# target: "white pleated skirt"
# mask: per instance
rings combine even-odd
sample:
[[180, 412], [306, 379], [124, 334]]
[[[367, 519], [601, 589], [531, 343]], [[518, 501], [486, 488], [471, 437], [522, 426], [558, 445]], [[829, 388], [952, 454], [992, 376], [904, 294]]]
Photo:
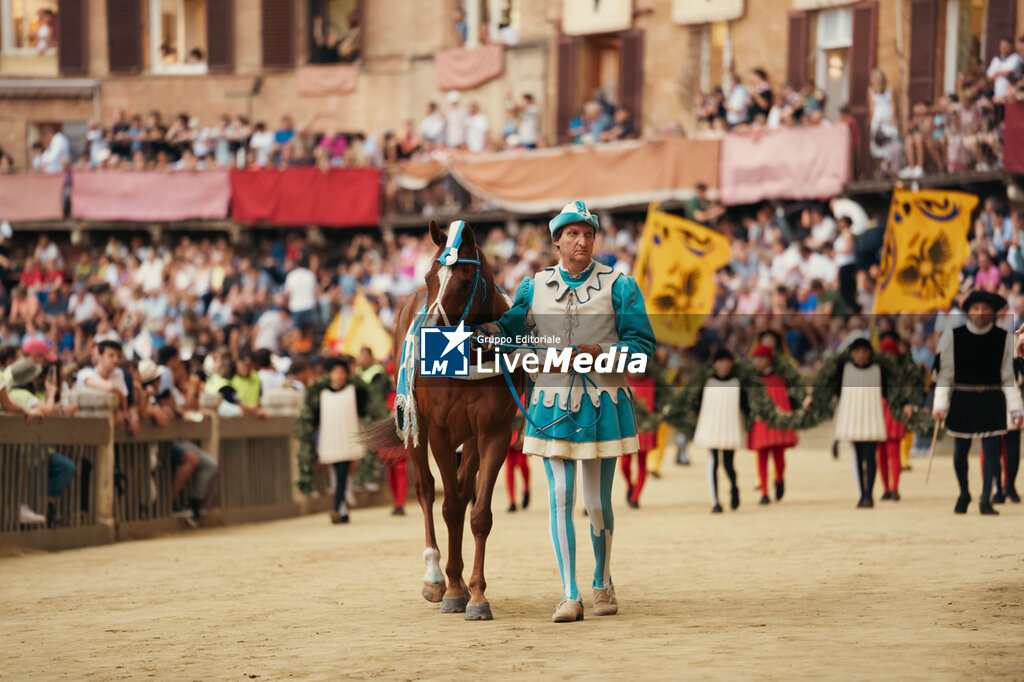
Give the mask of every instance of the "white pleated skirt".
[[872, 365], [866, 368], [860, 368], [849, 362], [844, 367], [841, 392], [836, 412], [834, 440], [848, 442], [873, 441], [885, 441], [887, 436], [882, 400], [881, 369], [879, 365]]
[[739, 379], [734, 377], [724, 381], [711, 377], [705, 385], [700, 411], [694, 435], [694, 446], [712, 449], [739, 449], [744, 447], [745, 437], [741, 412], [740, 395], [741, 389]]

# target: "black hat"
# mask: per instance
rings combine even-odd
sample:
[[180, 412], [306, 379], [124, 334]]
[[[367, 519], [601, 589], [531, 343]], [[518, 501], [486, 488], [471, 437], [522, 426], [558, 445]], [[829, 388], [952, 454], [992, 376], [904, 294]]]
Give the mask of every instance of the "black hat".
[[325, 359], [323, 365], [324, 372], [329, 372], [336, 367], [340, 366], [344, 368], [348, 371], [350, 371], [350, 366], [342, 356], [333, 356]]
[[993, 312], [997, 312], [1007, 306], [1007, 300], [999, 295], [980, 290], [973, 290], [964, 301], [962, 305], [962, 311], [967, 312], [974, 303], [983, 303], [988, 305], [992, 308]]
[[720, 348], [712, 357], [712, 362], [716, 362], [720, 360], [725, 359], [734, 360], [733, 354], [728, 350], [724, 348]]
[[858, 349], [863, 348], [870, 350], [873, 349], [869, 340], [863, 337], [858, 337], [851, 342], [848, 348], [851, 352]]

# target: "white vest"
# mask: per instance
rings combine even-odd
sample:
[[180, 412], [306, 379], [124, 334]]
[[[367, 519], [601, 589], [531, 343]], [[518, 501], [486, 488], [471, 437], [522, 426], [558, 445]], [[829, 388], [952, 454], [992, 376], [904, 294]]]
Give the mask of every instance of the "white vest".
[[848, 442], [867, 441], [885, 441], [887, 437], [884, 414], [882, 404], [881, 369], [879, 365], [873, 364], [865, 368], [857, 367], [853, 362], [847, 362], [843, 369], [841, 393], [836, 411], [834, 440]]
[[744, 447], [744, 425], [741, 413], [741, 386], [738, 378], [732, 377], [724, 381], [712, 375], [707, 381], [703, 390], [702, 401], [693, 440], [694, 446], [715, 449], [738, 449]]
[[359, 442], [360, 427], [356, 399], [356, 391], [354, 385], [350, 384], [339, 391], [323, 390], [320, 397], [320, 430], [318, 448], [318, 457], [320, 462], [327, 463], [358, 460], [362, 458], [366, 448]]
[[[595, 263], [594, 268], [585, 282], [573, 289], [566, 285], [559, 272], [560, 266], [548, 267], [534, 275], [533, 301], [526, 321], [528, 325], [535, 326], [535, 334], [542, 340], [538, 345], [554, 347], [558, 349], [581, 344], [598, 344], [605, 350], [620, 341], [616, 327], [616, 313], [612, 300], [612, 284], [622, 274], [600, 263]], [[531, 401], [534, 405], [541, 400], [547, 408], [553, 406], [557, 398], [559, 408], [577, 412], [585, 392], [595, 407], [599, 405], [601, 393], [609, 393], [613, 402], [618, 402], [618, 389], [623, 388], [630, 394], [624, 373], [599, 374], [592, 371], [586, 375], [597, 384], [597, 388], [585, 385], [578, 376], [570, 394], [571, 373], [539, 373]], [[557, 337], [562, 343], [545, 343], [546, 337]]]

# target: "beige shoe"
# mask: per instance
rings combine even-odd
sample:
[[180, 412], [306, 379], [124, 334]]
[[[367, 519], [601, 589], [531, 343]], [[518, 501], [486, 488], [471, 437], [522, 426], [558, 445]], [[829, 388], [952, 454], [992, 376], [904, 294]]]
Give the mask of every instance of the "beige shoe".
[[579, 621], [584, 619], [584, 614], [583, 605], [581, 601], [570, 600], [563, 598], [556, 608], [552, 618], [552, 622], [572, 622]]
[[617, 615], [618, 607], [614, 586], [610, 585], [606, 588], [595, 588], [593, 598], [595, 615], [600, 616]]

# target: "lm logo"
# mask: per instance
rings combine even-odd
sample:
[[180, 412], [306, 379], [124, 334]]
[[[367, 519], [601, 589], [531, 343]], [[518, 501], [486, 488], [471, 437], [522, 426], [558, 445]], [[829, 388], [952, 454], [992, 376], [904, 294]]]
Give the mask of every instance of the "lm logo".
[[466, 329], [461, 321], [458, 327], [421, 327], [420, 334], [419, 375], [426, 377], [467, 377], [470, 373], [469, 339], [472, 333]]

